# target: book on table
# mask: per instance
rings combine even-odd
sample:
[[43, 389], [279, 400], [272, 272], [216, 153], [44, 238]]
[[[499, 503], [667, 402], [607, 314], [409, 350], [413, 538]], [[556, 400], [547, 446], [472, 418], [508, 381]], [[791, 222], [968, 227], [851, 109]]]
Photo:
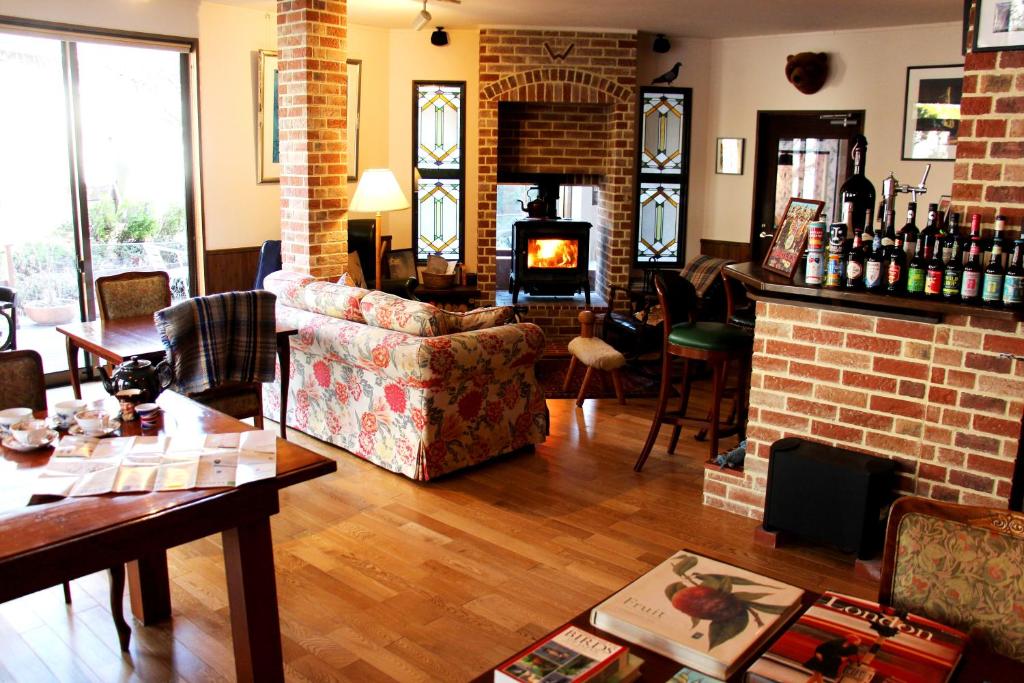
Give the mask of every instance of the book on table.
[[550, 637], [529, 647], [501, 665], [494, 672], [494, 682], [530, 683], [618, 683], [636, 673], [639, 661], [634, 657], [632, 662], [628, 656], [628, 648], [604, 639], [577, 627], [569, 625]]
[[926, 618], [899, 612], [874, 602], [827, 591], [792, 625], [772, 645], [751, 667], [746, 680], [761, 683], [804, 683], [810, 680], [850, 683], [943, 683], [950, 679], [963, 653], [967, 640], [966, 634]]
[[686, 551], [680, 551], [612, 596], [592, 610], [590, 621], [595, 627], [661, 654], [700, 672], [719, 679], [727, 678], [749, 661], [763, 642], [779, 629], [800, 606], [803, 591], [793, 586]]

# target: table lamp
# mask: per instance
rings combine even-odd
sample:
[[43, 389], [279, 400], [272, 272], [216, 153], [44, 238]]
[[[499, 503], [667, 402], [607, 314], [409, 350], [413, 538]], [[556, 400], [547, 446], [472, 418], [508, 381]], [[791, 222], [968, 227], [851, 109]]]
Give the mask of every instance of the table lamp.
[[405, 209], [410, 206], [390, 168], [365, 170], [359, 180], [349, 205], [349, 211], [375, 213], [375, 288], [380, 288], [382, 278], [381, 249], [381, 228], [380, 223], [381, 213]]

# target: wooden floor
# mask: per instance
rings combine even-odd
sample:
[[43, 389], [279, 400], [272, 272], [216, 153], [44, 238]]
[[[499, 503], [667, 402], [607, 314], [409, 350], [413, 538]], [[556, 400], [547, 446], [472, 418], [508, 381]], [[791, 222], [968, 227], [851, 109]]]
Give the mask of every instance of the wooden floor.
[[[872, 597], [876, 587], [854, 576], [851, 560], [835, 552], [799, 547], [774, 551], [752, 544], [755, 522], [701, 505], [702, 465], [707, 448], [684, 433], [677, 456], [667, 456], [667, 428], [641, 475], [631, 469], [648, 429], [654, 400], [633, 400], [623, 408], [613, 400], [591, 401], [578, 411], [571, 400], [551, 400], [551, 437], [532, 454], [515, 455], [429, 484], [416, 484], [295, 432], [289, 438], [339, 460], [336, 474], [286, 490], [273, 525], [283, 646], [289, 681], [459, 681], [471, 678], [603, 598], [677, 550], [686, 547], [815, 590], [831, 589]], [[73, 604], [65, 607], [59, 586], [0, 606], [0, 681], [230, 680], [234, 678], [223, 565], [218, 536], [173, 549], [169, 556], [174, 613], [171, 624], [146, 628], [134, 623], [130, 656], [121, 656], [106, 602], [107, 580], [103, 573], [72, 582]]]

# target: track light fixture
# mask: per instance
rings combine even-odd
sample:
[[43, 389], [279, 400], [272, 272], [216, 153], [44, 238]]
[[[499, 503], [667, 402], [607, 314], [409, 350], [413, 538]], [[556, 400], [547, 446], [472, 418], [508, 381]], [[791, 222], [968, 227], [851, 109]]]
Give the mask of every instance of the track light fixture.
[[431, 44], [438, 47], [442, 47], [448, 45], [449, 41], [449, 37], [446, 31], [441, 26], [437, 26], [431, 36], [430, 40]]
[[432, 20], [432, 15], [426, 10], [427, 0], [423, 0], [423, 8], [420, 13], [418, 13], [412, 25], [412, 28], [417, 31], [422, 29]]
[[657, 35], [653, 42], [652, 48], [655, 53], [667, 53], [671, 48], [670, 40], [663, 34], [657, 34]]

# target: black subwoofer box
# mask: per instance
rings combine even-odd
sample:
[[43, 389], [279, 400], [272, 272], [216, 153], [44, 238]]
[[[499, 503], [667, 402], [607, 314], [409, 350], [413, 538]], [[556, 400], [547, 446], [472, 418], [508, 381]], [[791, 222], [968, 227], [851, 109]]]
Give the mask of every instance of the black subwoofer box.
[[878, 552], [884, 539], [885, 517], [893, 496], [896, 479], [896, 463], [888, 459], [795, 438], [786, 438], [776, 442], [771, 446], [763, 526], [769, 532], [788, 532], [806, 539], [835, 546], [846, 552], [858, 554], [860, 559], [870, 559]]

